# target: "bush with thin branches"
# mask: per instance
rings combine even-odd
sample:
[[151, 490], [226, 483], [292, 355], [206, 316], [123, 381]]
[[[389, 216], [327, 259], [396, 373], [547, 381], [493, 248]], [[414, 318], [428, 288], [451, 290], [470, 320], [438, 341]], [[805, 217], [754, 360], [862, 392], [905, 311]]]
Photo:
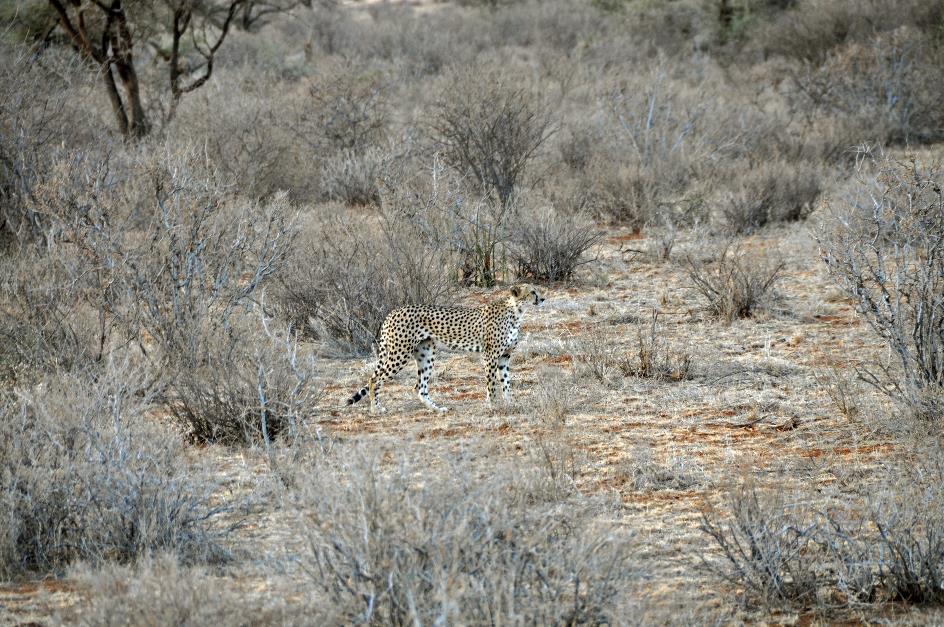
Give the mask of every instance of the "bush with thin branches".
[[536, 94], [517, 84], [514, 77], [492, 68], [475, 67], [467, 70], [456, 70], [448, 78], [434, 106], [429, 128], [434, 144], [446, 162], [464, 175], [470, 176], [484, 192], [494, 195], [503, 206], [510, 201], [524, 178], [527, 167], [554, 130], [550, 109]]
[[817, 236], [830, 274], [841, 288], [856, 301], [859, 310], [872, 329], [886, 342], [896, 357], [897, 367], [888, 366], [861, 371], [865, 380], [897, 399], [919, 416], [934, 419], [944, 417], [944, 193], [938, 168], [913, 161], [902, 163], [868, 152], [860, 163], [857, 182], [848, 197], [839, 205], [831, 205]]
[[417, 193], [396, 193], [389, 196], [374, 217], [325, 216], [312, 233], [303, 236], [300, 245], [290, 259], [287, 270], [280, 281], [279, 306], [288, 317], [311, 336], [326, 342], [341, 352], [362, 354], [370, 351], [386, 314], [395, 307], [406, 305], [450, 304], [455, 298], [461, 253], [456, 252], [449, 225], [451, 197], [447, 191], [434, 185]]
[[[182, 150], [156, 156], [132, 154], [127, 161], [76, 161], [64, 165], [57, 179], [37, 191], [33, 200], [50, 220], [50, 233], [69, 252], [66, 278], [73, 278], [69, 293], [77, 293], [98, 317], [102, 335], [94, 354], [100, 360], [115, 346], [133, 346], [150, 370], [149, 388], [197, 439], [242, 442], [265, 439], [290, 426], [297, 413], [279, 414], [275, 407], [296, 406], [308, 380], [289, 349], [287, 360], [260, 340], [255, 294], [280, 270], [294, 237], [291, 208], [284, 193], [262, 204], [234, 197], [231, 189], [196, 152]], [[278, 396], [284, 403], [263, 402]]]
[[688, 275], [694, 289], [702, 295], [707, 303], [707, 308], [711, 315], [729, 323], [737, 319], [751, 317], [763, 304], [773, 286], [779, 278], [784, 263], [764, 257], [750, 255], [731, 245], [725, 245], [716, 259], [711, 262], [698, 261], [691, 257], [686, 260]]
[[522, 216], [514, 226], [510, 239], [510, 255], [516, 274], [520, 278], [541, 283], [568, 280], [580, 266], [592, 262], [593, 258], [587, 258], [587, 252], [602, 239], [602, 234], [587, 217], [577, 214], [562, 214], [559, 210], [547, 209], [533, 216]]
[[154, 551], [169, 551], [186, 562], [225, 558], [226, 553], [219, 541], [226, 528], [218, 527], [215, 519], [230, 506], [211, 499], [216, 484], [205, 474], [195, 471], [186, 460], [178, 435], [144, 419], [148, 406], [143, 376], [125, 364], [115, 364], [95, 381], [75, 375], [48, 377], [38, 386], [2, 400], [0, 427], [0, 578], [25, 572], [58, 568], [75, 560], [98, 562], [105, 560], [133, 561]]
[[436, 481], [429, 480], [430, 461], [417, 465], [400, 452], [392, 466], [382, 463], [382, 454], [353, 451], [337, 464], [319, 469], [298, 491], [299, 505], [311, 512], [305, 530], [312, 548], [306, 567], [326, 598], [323, 610], [335, 621], [397, 624], [437, 622], [511, 623], [523, 620], [546, 624], [570, 624], [614, 622], [625, 591], [635, 576], [631, 545], [613, 526], [593, 523], [599, 504], [571, 492], [562, 501], [555, 498], [561, 491], [543, 471], [534, 467], [492, 468], [484, 478], [467, 460], [438, 459]]
[[790, 507], [783, 492], [765, 493], [749, 480], [729, 492], [723, 517], [713, 508], [703, 511], [700, 529], [709, 536], [720, 550], [724, 559], [721, 563], [706, 561], [707, 567], [728, 581], [745, 587], [751, 595], [773, 605], [786, 602], [808, 603], [814, 600], [819, 582], [815, 560], [809, 555], [815, 547], [815, 538], [819, 522], [807, 508]]
[[900, 602], [917, 605], [942, 603], [944, 578], [944, 481], [944, 460], [938, 447], [919, 450], [913, 459], [895, 462], [862, 501], [851, 501], [846, 497], [823, 500], [823, 495], [800, 489], [787, 494], [781, 489], [761, 486], [748, 477], [730, 490], [723, 506], [704, 510], [700, 529], [708, 535], [720, 553], [720, 559], [705, 558], [703, 564], [710, 572], [744, 589], [747, 603], [759, 602], [769, 607], [851, 606], [872, 603]]

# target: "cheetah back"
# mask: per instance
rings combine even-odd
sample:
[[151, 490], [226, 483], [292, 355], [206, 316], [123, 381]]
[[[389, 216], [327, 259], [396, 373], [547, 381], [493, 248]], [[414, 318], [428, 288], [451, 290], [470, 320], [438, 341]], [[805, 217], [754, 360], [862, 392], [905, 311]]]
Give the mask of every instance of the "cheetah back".
[[438, 343], [451, 350], [472, 351], [482, 351], [484, 322], [481, 310], [476, 308], [458, 307], [411, 306], [394, 309], [384, 321], [381, 330], [381, 349], [391, 349], [397, 352], [411, 351], [422, 341], [431, 338]]

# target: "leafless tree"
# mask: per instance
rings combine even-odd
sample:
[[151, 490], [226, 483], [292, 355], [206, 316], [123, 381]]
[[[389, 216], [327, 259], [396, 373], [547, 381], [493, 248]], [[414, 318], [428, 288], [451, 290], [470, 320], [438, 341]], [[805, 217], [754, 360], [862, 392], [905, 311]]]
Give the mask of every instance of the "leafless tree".
[[437, 103], [431, 127], [432, 136], [441, 154], [449, 165], [472, 177], [485, 190], [496, 194], [502, 205], [508, 204], [521, 179], [526, 167], [533, 159], [540, 148], [555, 130], [549, 109], [540, 99], [525, 88], [514, 85], [510, 79], [493, 72], [470, 71], [457, 74], [451, 81]]
[[[149, 133], [151, 124], [147, 117], [135, 60], [135, 51], [146, 43], [167, 66], [171, 99], [165, 115], [167, 120], [173, 117], [182, 96], [204, 85], [212, 76], [216, 54], [235, 25], [247, 30], [257, 26], [268, 14], [289, 9], [302, 3], [310, 4], [309, 0], [160, 0], [156, 2], [123, 2], [119, 0], [49, 0], [59, 29], [74, 48], [100, 71], [119, 130], [127, 138], [141, 138]], [[168, 34], [171, 45], [167, 49], [159, 43]]]

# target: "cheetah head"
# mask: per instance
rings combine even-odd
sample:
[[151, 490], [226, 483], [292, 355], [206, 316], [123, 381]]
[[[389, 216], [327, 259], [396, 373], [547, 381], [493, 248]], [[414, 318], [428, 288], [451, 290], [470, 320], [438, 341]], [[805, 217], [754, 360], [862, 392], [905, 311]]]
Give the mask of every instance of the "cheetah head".
[[534, 286], [526, 284], [520, 284], [512, 287], [510, 291], [513, 298], [518, 301], [522, 301], [526, 300], [531, 302], [536, 306], [540, 306], [545, 300]]

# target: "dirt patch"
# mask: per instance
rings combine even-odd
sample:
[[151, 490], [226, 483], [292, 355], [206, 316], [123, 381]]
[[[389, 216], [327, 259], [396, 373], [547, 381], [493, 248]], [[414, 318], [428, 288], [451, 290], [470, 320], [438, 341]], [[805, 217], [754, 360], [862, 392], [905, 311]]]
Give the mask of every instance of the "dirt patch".
[[607, 242], [611, 244], [618, 245], [626, 242], [635, 241], [643, 239], [642, 233], [640, 229], [635, 229], [630, 232], [612, 236], [607, 238]]

